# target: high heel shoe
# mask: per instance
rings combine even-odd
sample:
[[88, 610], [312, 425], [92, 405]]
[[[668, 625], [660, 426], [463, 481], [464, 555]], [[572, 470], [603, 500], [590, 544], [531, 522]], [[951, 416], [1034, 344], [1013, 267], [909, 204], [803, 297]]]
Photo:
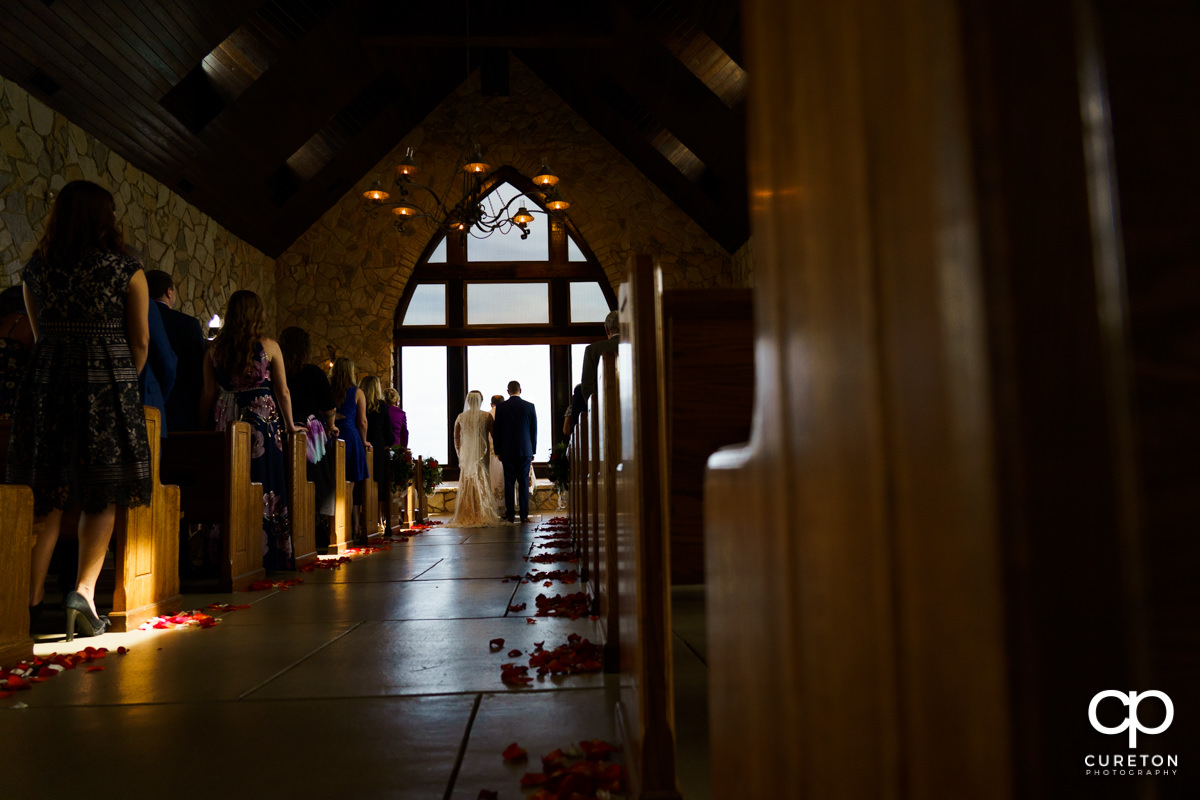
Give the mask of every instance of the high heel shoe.
[[66, 642], [73, 641], [77, 624], [80, 628], [83, 636], [96, 636], [104, 633], [109, 624], [108, 617], [98, 617], [92, 610], [87, 600], [76, 591], [71, 591], [64, 600], [63, 606], [66, 611]]

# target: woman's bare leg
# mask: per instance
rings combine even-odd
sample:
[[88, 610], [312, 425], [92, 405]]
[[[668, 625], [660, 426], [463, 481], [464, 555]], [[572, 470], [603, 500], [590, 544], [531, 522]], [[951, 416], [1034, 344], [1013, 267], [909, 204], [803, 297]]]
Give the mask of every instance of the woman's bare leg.
[[54, 509], [41, 519], [36, 527], [38, 534], [33, 547], [31, 561], [31, 577], [29, 591], [29, 606], [35, 606], [43, 600], [45, 592], [44, 584], [59, 535], [62, 513], [62, 509]]
[[115, 522], [115, 505], [110, 505], [100, 512], [81, 514], [78, 530], [79, 548], [78, 583], [75, 590], [86, 598], [94, 613], [98, 615], [94, 600], [95, 586], [101, 571]]

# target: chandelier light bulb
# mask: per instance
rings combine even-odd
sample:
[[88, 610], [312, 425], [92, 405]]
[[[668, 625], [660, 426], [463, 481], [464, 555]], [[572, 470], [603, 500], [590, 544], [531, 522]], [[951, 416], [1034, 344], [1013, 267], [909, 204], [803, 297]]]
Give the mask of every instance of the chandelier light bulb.
[[368, 190], [363, 193], [364, 198], [369, 200], [378, 202], [386, 200], [390, 197], [389, 193], [383, 190], [380, 181], [373, 181]]
[[551, 187], [555, 185], [559, 182], [559, 178], [550, 168], [547, 164], [543, 161], [537, 173], [532, 180], [535, 185], [546, 187]]

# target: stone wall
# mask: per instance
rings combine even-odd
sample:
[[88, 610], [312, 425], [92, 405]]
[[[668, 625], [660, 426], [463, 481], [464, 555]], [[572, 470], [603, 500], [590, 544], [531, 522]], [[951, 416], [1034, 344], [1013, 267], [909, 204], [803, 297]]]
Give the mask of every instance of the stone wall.
[[653, 254], [662, 260], [665, 288], [700, 288], [745, 285], [746, 276], [735, 273], [733, 258], [624, 157], [514, 57], [508, 97], [481, 97], [476, 87], [478, 75], [445, 100], [385, 158], [276, 261], [279, 325], [300, 324], [313, 334], [314, 352], [324, 353], [327, 345], [355, 360], [361, 371], [389, 375], [393, 316], [408, 277], [433, 232], [418, 221], [415, 233], [403, 237], [394, 230], [390, 213], [368, 217], [361, 196], [372, 180], [381, 179], [390, 191], [392, 170], [409, 146], [416, 150], [421, 182], [442, 192], [448, 182], [471, 127], [493, 167], [508, 163], [527, 176], [535, 175], [544, 157], [560, 177], [563, 194], [572, 204], [568, 214], [598, 259], [613, 288], [624, 278], [628, 256], [634, 252]]
[[734, 285], [752, 289], [754, 285], [754, 273], [755, 261], [752, 247], [753, 237], [732, 255], [732, 266]]
[[274, 329], [275, 307], [275, 261], [233, 235], [154, 178], [133, 166], [109, 147], [36, 99], [15, 83], [0, 76], [0, 261], [5, 271], [5, 286], [20, 283], [20, 270], [33, 251], [43, 231], [49, 207], [48, 196], [73, 179], [87, 179], [108, 188], [115, 196], [117, 216], [128, 244], [141, 252], [148, 268], [159, 268], [173, 274], [180, 300], [176, 308], [206, 321], [215, 313], [223, 315], [225, 302], [233, 291], [244, 288], [259, 292], [267, 309], [269, 331]]

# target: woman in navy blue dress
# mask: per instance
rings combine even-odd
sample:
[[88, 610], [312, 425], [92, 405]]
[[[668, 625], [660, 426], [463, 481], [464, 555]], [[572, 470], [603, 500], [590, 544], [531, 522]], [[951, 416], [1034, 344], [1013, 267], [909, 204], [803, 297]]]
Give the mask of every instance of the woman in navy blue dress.
[[262, 547], [264, 568], [283, 571], [295, 567], [289, 516], [283, 434], [296, 431], [282, 354], [277, 342], [264, 336], [265, 316], [261, 300], [253, 291], [239, 290], [232, 295], [227, 305], [224, 325], [210, 347], [204, 361], [204, 384], [200, 406], [201, 417], [206, 418], [211, 410], [217, 430], [225, 430], [229, 424], [239, 421], [249, 423], [252, 433], [251, 480], [263, 486], [263, 522]]
[[352, 528], [355, 538], [362, 542], [365, 538], [365, 530], [362, 517], [362, 482], [367, 478], [368, 472], [365, 448], [368, 432], [366, 399], [358, 388], [355, 364], [349, 358], [339, 357], [334, 362], [330, 377], [334, 398], [338, 404], [337, 421], [339, 436], [345, 443], [345, 481], [355, 482]]

